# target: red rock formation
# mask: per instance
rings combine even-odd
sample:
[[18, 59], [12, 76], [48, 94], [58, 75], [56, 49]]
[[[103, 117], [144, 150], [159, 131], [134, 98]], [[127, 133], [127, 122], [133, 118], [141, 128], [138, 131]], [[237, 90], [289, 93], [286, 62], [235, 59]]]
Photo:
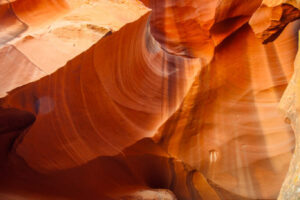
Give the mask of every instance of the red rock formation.
[[[264, 46], [254, 36], [247, 24], [225, 41], [216, 51], [215, 57], [211, 64], [200, 75], [193, 85], [191, 90], [186, 97], [181, 107], [159, 131], [160, 138], [158, 140], [169, 152], [173, 156], [204, 172], [205, 176], [217, 184], [242, 196], [247, 196], [253, 198], [275, 198], [278, 192], [286, 172], [293, 147], [294, 138], [289, 125], [284, 123], [284, 119], [277, 110], [277, 105], [289, 79], [292, 73], [292, 66], [296, 48], [295, 39], [291, 41], [293, 30], [292, 26], [274, 43]], [[277, 49], [283, 49], [285, 45], [287, 53], [285, 57], [280, 56]], [[268, 173], [268, 179], [264, 176]]]
[[[4, 24], [14, 34], [4, 33], [1, 41], [4, 45], [0, 50], [0, 70], [4, 73], [0, 90], [5, 96], [0, 101], [0, 199], [18, 199], [22, 197], [33, 199], [144, 199], [207, 199], [211, 200], [232, 199], [276, 199], [287, 171], [294, 146], [294, 137], [290, 125], [284, 122], [284, 116], [278, 112], [277, 106], [293, 72], [293, 63], [297, 49], [295, 30], [299, 24], [287, 24], [298, 17], [298, 6], [257, 0], [245, 3], [239, 0], [221, 1], [175, 0], [142, 0], [152, 11], [145, 14], [146, 9], [137, 2], [117, 1], [92, 1], [92, 6], [87, 9], [91, 2], [73, 1], [17, 1], [9, 3], [1, 2]], [[69, 19], [94, 22], [105, 19], [97, 14], [93, 15], [92, 10], [109, 8], [123, 17], [112, 17], [111, 23], [118, 23], [118, 27], [128, 23], [114, 33], [110, 32], [100, 39], [109, 29], [102, 25], [86, 23], [78, 28], [73, 24], [68, 27]], [[80, 31], [83, 38], [92, 38], [87, 43], [72, 49], [75, 35]], [[132, 6], [129, 18], [124, 21], [121, 6]], [[30, 30], [20, 29], [18, 23], [24, 24]], [[56, 27], [49, 31], [46, 26]], [[59, 29], [60, 24], [67, 28]]]
[[12, 39], [17, 36], [21, 33], [25, 31], [27, 29], [27, 25], [18, 18], [15, 14], [12, 8], [11, 4], [5, 1], [1, 1], [0, 6], [0, 18], [1, 22], [0, 26], [1, 30], [0, 37], [0, 45], [1, 45]]
[[[31, 166], [42, 171], [46, 170], [63, 169], [82, 164], [99, 156], [114, 155], [121, 152], [126, 147], [145, 137], [151, 137], [166, 118], [175, 111], [188, 89], [201, 65], [199, 60], [177, 57], [162, 51], [157, 43], [151, 38], [146, 25], [148, 14], [133, 24], [129, 24], [113, 35], [105, 37], [87, 51], [78, 56], [56, 72], [34, 83], [11, 92], [2, 104], [3, 108], [13, 108], [23, 109], [35, 114], [37, 119], [18, 146], [17, 151]], [[77, 133], [85, 132], [85, 137]], [[39, 155], [34, 154], [39, 149]], [[117, 127], [112, 124], [119, 124]], [[53, 124], [49, 127], [49, 122]]]
[[299, 175], [299, 120], [298, 122], [299, 114], [299, 85], [299, 49], [295, 61], [295, 71], [289, 84], [282, 98], [280, 103], [280, 107], [285, 114], [287, 123], [290, 123], [295, 133], [296, 142], [295, 151], [291, 161], [288, 173], [281, 189], [280, 196], [277, 198], [281, 200], [286, 199], [297, 199], [299, 196], [299, 185], [300, 187], [299, 180], [300, 182]]
[[153, 0], [142, 1], [148, 6], [153, 9], [151, 20], [152, 33], [155, 39], [160, 42], [164, 49], [175, 54], [191, 57], [200, 57], [207, 62], [211, 60], [214, 54], [214, 48], [218, 45], [227, 37], [248, 21], [251, 15], [259, 5], [261, 1], [257, 0], [249, 2], [246, 7], [237, 0], [223, 1], [209, 0], [205, 1], [195, 0], [185, 0], [179, 1], [167, 0], [165, 1]]
[[298, 1], [292, 0], [294, 1], [276, 0], [277, 1], [269, 0], [263, 0], [262, 4], [253, 15], [249, 22], [254, 32], [258, 38], [262, 39], [264, 43], [266, 43], [275, 40], [285, 27], [290, 22], [299, 18], [300, 16], [300, 10], [299, 12], [300, 5]]
[[[76, 6], [76, 1], [71, 1], [69, 10], [63, 9], [59, 9], [65, 12], [60, 12], [56, 11], [56, 15], [44, 21], [28, 22], [31, 25], [25, 25], [29, 28], [25, 30], [14, 39], [6, 43], [2, 47], [0, 44], [0, 97], [5, 96], [7, 92], [15, 88], [36, 80], [54, 72], [68, 61], [85, 51], [108, 32], [117, 30], [125, 24], [135, 20], [147, 11], [146, 7], [141, 7], [141, 3], [131, 2], [121, 4], [114, 2], [107, 2], [103, 1], [90, 3], [86, 3], [81, 6]], [[41, 12], [40, 17], [48, 15], [50, 13], [44, 13], [45, 10], [38, 10], [35, 12]], [[38, 8], [45, 8], [46, 5], [37, 6], [40, 4], [33, 4]], [[48, 9], [54, 9], [52, 0]], [[96, 11], [101, 9], [101, 13]], [[4, 32], [4, 36], [9, 35]], [[9, 64], [10, 68], [6, 68]], [[8, 26], [13, 28], [15, 26]], [[20, 13], [18, 18], [20, 19]]]

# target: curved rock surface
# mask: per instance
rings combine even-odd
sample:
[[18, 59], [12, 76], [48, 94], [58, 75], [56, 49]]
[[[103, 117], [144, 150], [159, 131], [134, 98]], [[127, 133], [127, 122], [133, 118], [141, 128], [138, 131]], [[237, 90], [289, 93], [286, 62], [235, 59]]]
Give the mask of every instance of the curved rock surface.
[[[85, 52], [78, 56], [54, 73], [36, 82], [11, 92], [1, 105], [4, 108], [19, 108], [35, 114], [37, 118], [35, 122], [17, 147], [17, 152], [33, 167], [42, 171], [46, 170], [63, 169], [82, 164], [99, 156], [114, 155], [121, 152], [126, 147], [145, 137], [152, 137], [158, 127], [179, 105], [201, 66], [200, 60], [179, 57], [163, 52], [148, 32], [147, 24], [148, 14], [139, 20], [124, 27], [114, 34], [104, 38]], [[34, 154], [38, 149], [39, 155]], [[84, 131], [84, 135], [78, 134]], [[49, 122], [53, 124], [49, 127]]]
[[[178, 110], [159, 130], [157, 141], [163, 145], [171, 155], [204, 172], [207, 178], [230, 191], [234, 191], [240, 195], [255, 198], [275, 198], [285, 176], [294, 145], [294, 137], [291, 129], [277, 109], [278, 103], [291, 75], [296, 46], [296, 37], [292, 41], [293, 26], [289, 27], [275, 42], [267, 45], [262, 45], [252, 32], [249, 26], [245, 25], [223, 43], [221, 47], [216, 49], [215, 59], [211, 63], [207, 69], [203, 70]], [[278, 49], [283, 50], [285, 45], [287, 53], [285, 57], [279, 56]]]
[[257, 37], [263, 40], [263, 43], [267, 43], [276, 39], [289, 22], [293, 21], [300, 18], [300, 2], [297, 0], [263, 0], [262, 4], [256, 11], [251, 18], [249, 22], [253, 30]]
[[[0, 1], [0, 26], [4, 31], [0, 33], [0, 144], [0, 199], [115, 199], [154, 199], [205, 200], [276, 199], [286, 174], [294, 150], [295, 138], [293, 131], [297, 132], [296, 107], [297, 96], [296, 92], [297, 72], [294, 76], [281, 102], [281, 106], [290, 113], [287, 119], [278, 109], [279, 102], [293, 74], [293, 63], [296, 55], [299, 23], [293, 21], [299, 17], [298, 1], [267, 1], [255, 0], [246, 2], [239, 0], [144, 0], [140, 1], [126, 0], [75, 0], [57, 1], [17, 0], [13, 1]], [[286, 199], [297, 199], [297, 188], [293, 182], [295, 175], [292, 165], [279, 198]], [[297, 147], [292, 163], [298, 163]]]
[[[139, 3], [130, 1], [126, 3], [121, 4], [117, 2], [103, 0], [95, 1], [79, 1], [68, 1], [68, 4], [57, 1], [33, 1], [31, 6], [30, 1], [20, 1], [20, 5], [15, 2], [10, 6], [11, 10], [24, 25], [27, 29], [18, 35], [12, 35], [9, 42], [5, 39], [6, 43], [0, 46], [0, 97], [5, 96], [7, 92], [15, 88], [39, 79], [54, 72], [79, 54], [86, 50], [106, 34], [117, 30], [125, 24], [134, 20], [149, 11]], [[10, 35], [5, 32], [15, 27], [15, 25], [11, 25], [3, 31], [4, 39]], [[38, 12], [38, 17], [26, 19], [31, 16], [34, 16], [31, 10]], [[43, 17], [48, 19], [44, 21]], [[8, 69], [7, 65], [11, 66]], [[7, 20], [11, 19], [6, 17]], [[9, 6], [9, 4], [4, 5]]]

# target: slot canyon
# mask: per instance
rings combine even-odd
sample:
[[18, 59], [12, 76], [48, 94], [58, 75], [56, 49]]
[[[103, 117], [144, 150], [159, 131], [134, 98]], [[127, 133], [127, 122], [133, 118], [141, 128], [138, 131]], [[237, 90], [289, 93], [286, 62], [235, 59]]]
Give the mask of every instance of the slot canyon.
[[300, 103], [300, 52], [298, 48], [300, 21], [300, 0], [0, 0], [0, 200], [276, 200], [300, 200]]

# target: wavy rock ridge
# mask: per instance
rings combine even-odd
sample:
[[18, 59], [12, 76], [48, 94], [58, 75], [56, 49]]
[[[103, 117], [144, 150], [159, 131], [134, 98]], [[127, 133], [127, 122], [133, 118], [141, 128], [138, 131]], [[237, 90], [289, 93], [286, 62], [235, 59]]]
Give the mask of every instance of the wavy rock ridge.
[[[293, 125], [278, 111], [278, 104], [293, 73], [293, 64], [297, 49], [297, 22], [288, 24], [299, 17], [298, 1], [257, 1], [245, 2], [238, 0], [223, 1], [209, 0], [205, 1], [191, 0], [142, 0], [151, 12], [138, 1], [76, 1], [51, 1], [17, 0], [13, 2], [0, 1], [0, 17], [5, 31], [0, 34], [0, 72], [2, 70], [0, 91], [3, 97], [0, 102], [0, 199], [128, 199], [207, 199], [211, 200], [232, 199], [276, 199], [286, 175], [295, 144], [293, 130], [297, 133], [297, 122], [289, 115]], [[292, 166], [281, 192], [280, 199], [297, 199], [297, 189], [290, 181], [295, 175]], [[297, 93], [293, 101], [284, 95], [280, 105], [293, 114], [296, 109]], [[292, 95], [296, 93], [296, 72], [285, 94]], [[297, 146], [292, 163], [297, 163]]]

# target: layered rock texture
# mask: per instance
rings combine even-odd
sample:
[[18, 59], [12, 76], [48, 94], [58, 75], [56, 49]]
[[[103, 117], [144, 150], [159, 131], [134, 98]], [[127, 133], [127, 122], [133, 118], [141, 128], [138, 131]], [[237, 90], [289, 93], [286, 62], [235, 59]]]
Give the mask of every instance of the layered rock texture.
[[299, 24], [296, 20], [300, 17], [299, 1], [269, 0], [140, 0], [18, 0], [12, 1], [0, 0], [0, 200], [20, 200], [24, 199], [41, 200], [118, 200], [223, 200], [278, 199], [291, 200], [300, 198], [298, 120], [299, 56], [296, 57]]

